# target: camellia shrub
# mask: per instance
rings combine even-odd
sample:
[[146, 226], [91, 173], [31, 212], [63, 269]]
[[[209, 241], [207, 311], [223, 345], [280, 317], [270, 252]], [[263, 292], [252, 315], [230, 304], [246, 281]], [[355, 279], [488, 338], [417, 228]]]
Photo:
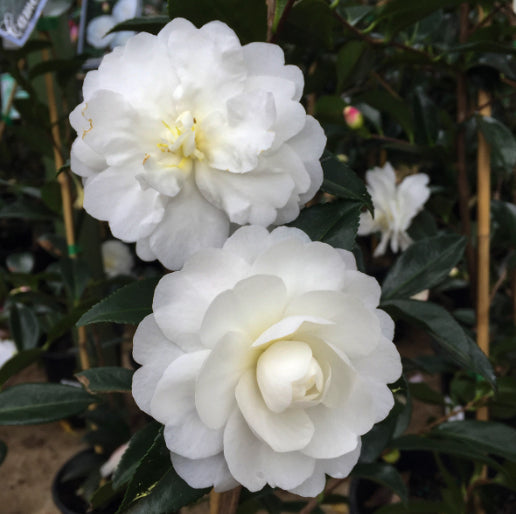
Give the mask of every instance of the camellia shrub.
[[[25, 95], [7, 95], [0, 133], [0, 340], [0, 425], [30, 425], [74, 417], [84, 424], [84, 439], [93, 451], [69, 463], [59, 476], [75, 477], [70, 493], [92, 512], [168, 514], [205, 500], [213, 513], [320, 512], [333, 507], [356, 514], [516, 512], [516, 138], [515, 14], [511, 2], [403, 1], [374, 2], [311, 0], [174, 0], [145, 3], [144, 16], [132, 19], [138, 3], [122, 0], [96, 14], [84, 35], [92, 48], [77, 55], [69, 30], [78, 23], [75, 1], [57, 17], [42, 17], [26, 46], [1, 52], [0, 65]], [[34, 363], [47, 364], [47, 383], [23, 383], [23, 371]], [[69, 367], [57, 375], [49, 366], [60, 355]], [[90, 67], [102, 48], [107, 49], [97, 68]], [[0, 440], [0, 462], [10, 449]]]

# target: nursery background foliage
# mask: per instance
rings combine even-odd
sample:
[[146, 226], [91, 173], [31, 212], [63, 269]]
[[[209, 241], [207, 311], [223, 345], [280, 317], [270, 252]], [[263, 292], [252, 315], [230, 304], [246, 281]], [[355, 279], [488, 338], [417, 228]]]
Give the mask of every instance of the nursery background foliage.
[[[355, 512], [401, 513], [410, 512], [509, 512], [516, 507], [516, 194], [516, 61], [516, 15], [509, 1], [461, 2], [457, 0], [404, 1], [248, 0], [169, 0], [168, 5], [119, 24], [113, 31], [146, 31], [156, 35], [172, 18], [184, 17], [198, 27], [215, 19], [230, 25], [242, 43], [272, 41], [284, 50], [286, 63], [300, 67], [306, 80], [302, 104], [323, 126], [328, 141], [321, 161], [324, 177], [321, 189], [290, 225], [306, 232], [311, 239], [353, 252], [359, 270], [375, 277], [382, 285], [381, 307], [397, 322], [394, 343], [430, 341], [433, 355], [403, 356], [403, 376], [390, 386], [396, 403], [389, 415], [362, 438], [362, 454], [351, 474], [353, 487], [344, 492], [331, 480], [316, 502], [279, 494], [267, 486], [260, 492], [241, 491], [238, 512], [322, 512], [322, 506], [346, 503], [355, 510], [364, 483], [395, 493], [396, 501], [365, 505]], [[0, 134], [0, 336], [15, 342], [17, 352], [0, 366], [0, 425], [30, 425], [78, 416], [87, 424], [85, 440], [101, 454], [101, 465], [118, 446], [130, 441], [113, 475], [101, 480], [97, 465], [83, 469], [85, 501], [98, 510], [116, 504], [115, 512], [170, 514], [201, 499], [209, 490], [191, 488], [173, 470], [161, 425], [138, 412], [130, 397], [132, 375], [137, 366], [130, 356], [134, 328], [151, 312], [155, 285], [168, 271], [157, 262], [136, 261], [132, 273], [107, 278], [102, 268], [101, 243], [111, 238], [107, 224], [96, 221], [82, 209], [82, 182], [70, 172], [69, 152], [75, 136], [68, 122], [68, 113], [78, 104], [87, 53], [75, 54], [68, 27], [78, 20], [79, 7], [73, 2], [57, 17], [42, 16], [31, 38], [22, 48], [1, 50], [0, 70], [11, 75], [27, 96], [5, 98]], [[413, 243], [403, 252], [372, 257], [380, 235], [357, 236], [361, 212], [378, 213], [365, 181], [366, 170], [389, 163], [395, 168], [398, 181], [417, 173], [428, 174], [431, 196], [407, 229]], [[9, 385], [9, 380], [34, 363], [43, 363], [59, 351], [71, 357], [71, 370], [65, 378], [78, 380], [80, 387], [65, 382]], [[414, 401], [440, 406], [442, 414], [424, 420], [424, 429], [410, 430]], [[360, 111], [358, 123], [350, 124], [343, 113], [349, 105]], [[438, 390], [413, 377], [438, 376]], [[10, 449], [0, 440], [0, 463]], [[428, 289], [428, 300], [413, 298]], [[12, 116], [10, 106], [19, 112], [19, 120]]]

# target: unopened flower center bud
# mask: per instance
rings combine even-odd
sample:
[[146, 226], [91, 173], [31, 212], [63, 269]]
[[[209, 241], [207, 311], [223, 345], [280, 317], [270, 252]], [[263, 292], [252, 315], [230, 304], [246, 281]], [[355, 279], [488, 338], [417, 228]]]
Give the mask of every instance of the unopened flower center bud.
[[321, 367], [312, 354], [310, 346], [304, 342], [294, 341], [278, 341], [270, 346], [258, 359], [257, 368], [257, 380], [264, 401], [270, 409], [276, 412], [281, 412], [289, 407], [302, 406], [318, 403], [323, 392], [325, 381]]

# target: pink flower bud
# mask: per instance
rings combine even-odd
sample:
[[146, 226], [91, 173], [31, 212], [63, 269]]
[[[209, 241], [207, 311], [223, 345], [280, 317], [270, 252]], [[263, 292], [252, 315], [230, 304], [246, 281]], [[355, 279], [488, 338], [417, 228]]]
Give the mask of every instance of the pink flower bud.
[[352, 106], [348, 105], [343, 110], [343, 115], [348, 126], [352, 129], [357, 130], [363, 126], [363, 116], [361, 112], [356, 108]]

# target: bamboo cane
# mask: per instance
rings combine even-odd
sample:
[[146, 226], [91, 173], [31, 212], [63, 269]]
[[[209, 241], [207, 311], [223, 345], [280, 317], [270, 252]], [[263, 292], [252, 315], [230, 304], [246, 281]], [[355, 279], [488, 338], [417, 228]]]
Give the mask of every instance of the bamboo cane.
[[[478, 131], [477, 174], [478, 206], [478, 248], [477, 271], [477, 344], [485, 354], [489, 356], [489, 317], [490, 295], [489, 291], [490, 243], [490, 202], [491, 198], [490, 169], [490, 149], [482, 133]], [[489, 101], [489, 94], [480, 89], [478, 96], [478, 105], [482, 106], [479, 111], [479, 115], [488, 116], [492, 113]], [[482, 407], [477, 410], [477, 420], [488, 420], [488, 407]]]
[[235, 514], [237, 510], [241, 487], [239, 486], [231, 490], [222, 493], [218, 493], [213, 490], [210, 493], [210, 514]]
[[[58, 114], [54, 84], [51, 73], [46, 73], [44, 77], [48, 102], [48, 106], [51, 126], [51, 132], [53, 143], [53, 150], [58, 182], [61, 190], [63, 213], [65, 227], [65, 231], [69, 257], [73, 259], [77, 258], [77, 251], [75, 239], [73, 217], [73, 207], [70, 180], [67, 172], [62, 170], [64, 163], [62, 153], [62, 146], [58, 122]], [[78, 346], [81, 369], [84, 370], [89, 368], [89, 359], [86, 346], [86, 332], [85, 327], [78, 327]], [[44, 62], [50, 61], [49, 52], [46, 48], [42, 50], [42, 57]]]

